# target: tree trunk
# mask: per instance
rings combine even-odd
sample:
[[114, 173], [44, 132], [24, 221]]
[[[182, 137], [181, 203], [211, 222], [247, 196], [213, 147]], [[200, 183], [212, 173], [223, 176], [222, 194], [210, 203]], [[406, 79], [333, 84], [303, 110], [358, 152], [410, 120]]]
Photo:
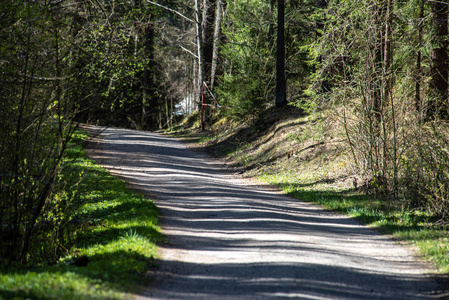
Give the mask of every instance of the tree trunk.
[[431, 74], [430, 87], [432, 91], [432, 98], [429, 103], [427, 109], [427, 119], [429, 120], [439, 117], [444, 119], [448, 119], [448, 80], [448, 58], [447, 47], [448, 43], [446, 39], [448, 34], [448, 0], [440, 0], [431, 3], [432, 11], [432, 24], [435, 33], [434, 44], [431, 55]]
[[[399, 191], [398, 184], [398, 175], [397, 142], [396, 133], [397, 135], [396, 126], [396, 120], [395, 107], [392, 94], [393, 76], [392, 78], [391, 66], [393, 62], [392, 34], [393, 18], [394, 0], [387, 0], [386, 6], [385, 25], [384, 53], [383, 74], [383, 98], [385, 103], [389, 103], [390, 112], [391, 116], [393, 137], [392, 158], [387, 158], [389, 150], [387, 148], [387, 143], [384, 141], [383, 154], [383, 173], [384, 177], [387, 177], [388, 162], [389, 160], [393, 162], [393, 184], [392, 188], [393, 192], [393, 198], [397, 199]], [[388, 130], [386, 127], [385, 122], [383, 122], [384, 137], [388, 136], [386, 132]]]
[[382, 66], [383, 70], [382, 79], [383, 77], [382, 90], [382, 96], [383, 102], [387, 102], [390, 97], [392, 82], [391, 74], [392, 54], [392, 46], [391, 48], [392, 40], [392, 28], [393, 4], [393, 0], [387, 0], [385, 4], [384, 26], [383, 33], [384, 38], [382, 43], [383, 57], [383, 64]]
[[285, 16], [285, 0], [278, 0], [278, 19], [277, 42], [277, 49], [276, 72], [276, 96], [275, 103], [278, 108], [283, 106], [287, 104], [286, 95], [286, 86], [285, 63], [285, 34], [284, 30]]
[[[325, 25], [327, 22], [326, 17], [324, 14], [322, 19], [320, 18], [316, 20], [315, 40], [317, 41], [321, 38], [322, 34], [322, 33], [325, 29]], [[331, 83], [325, 78], [324, 77], [321, 81], [321, 92], [325, 93], [331, 91]], [[319, 9], [326, 9], [328, 5], [328, 0], [317, 0], [316, 5]], [[317, 61], [321, 64], [324, 59], [326, 58], [322, 56], [324, 55], [320, 55]], [[326, 74], [330, 77], [334, 74]]]
[[377, 137], [380, 132], [380, 126], [382, 118], [383, 102], [383, 85], [384, 74], [385, 36], [385, 28], [384, 24], [386, 12], [386, 0], [380, 0], [374, 8], [376, 31], [376, 38], [375, 43], [373, 46], [374, 51], [373, 72], [374, 77], [371, 81], [372, 90], [371, 92], [373, 121], [373, 132]]
[[201, 111], [202, 106], [201, 101], [201, 86], [204, 80], [204, 73], [205, 75], [204, 69], [203, 46], [202, 30], [201, 19], [201, 12], [199, 2], [199, 0], [195, 0], [196, 32], [197, 49], [198, 57], [198, 68], [197, 72], [198, 76], [197, 88], [196, 89], [197, 93], [197, 97], [199, 105], [199, 110]]
[[[150, 13], [149, 20], [147, 24], [143, 30], [143, 38], [145, 54], [145, 58], [147, 59], [147, 64], [145, 65], [143, 77], [142, 88], [141, 115], [137, 125], [142, 129], [146, 129], [147, 125], [147, 117], [150, 113], [147, 108], [155, 104], [150, 105], [151, 98], [154, 90], [154, 48], [155, 31], [151, 23], [153, 19], [153, 15], [154, 14]], [[141, 5], [139, 1], [135, 1], [134, 7], [138, 9]], [[136, 48], [135, 50], [137, 54], [137, 40], [136, 43]]]
[[[422, 56], [421, 49], [418, 49], [416, 60], [415, 85], [415, 107], [417, 112], [420, 116], [420, 120], [422, 117], [422, 113], [421, 92], [422, 70]], [[422, 47], [422, 41], [423, 25], [422, 25], [424, 17], [424, 0], [420, 0], [420, 8], [418, 22], [418, 32], [417, 43], [418, 47]]]
[[213, 53], [211, 71], [211, 89], [213, 89], [215, 82], [215, 78], [216, 76], [218, 63], [219, 49], [221, 34], [221, 24], [223, 13], [223, 5], [222, 0], [216, 0], [216, 5], [215, 26], [214, 30], [213, 49]]
[[143, 129], [145, 129], [146, 125], [147, 108], [150, 104], [151, 93], [154, 88], [154, 78], [153, 74], [154, 68], [154, 28], [149, 23], [145, 29], [145, 34], [144, 41], [146, 58], [149, 60], [144, 70], [143, 83], [143, 89], [141, 107], [141, 118], [139, 126]]
[[[271, 41], [272, 37], [274, 40], [274, 25], [271, 18], [270, 19], [269, 28], [268, 37]], [[275, 0], [270, 0], [270, 17], [273, 16], [274, 12]]]
[[214, 36], [215, 14], [215, 4], [216, 0], [204, 0], [203, 3], [202, 33], [203, 49], [204, 69], [205, 73], [203, 74], [205, 83], [206, 82], [209, 86], [211, 82], [212, 66], [214, 47]]
[[170, 120], [169, 111], [169, 104], [168, 106], [169, 99], [165, 99], [165, 111], [166, 121], [163, 123], [165, 123], [164, 128], [166, 125], [168, 129], [170, 125], [169, 124]]

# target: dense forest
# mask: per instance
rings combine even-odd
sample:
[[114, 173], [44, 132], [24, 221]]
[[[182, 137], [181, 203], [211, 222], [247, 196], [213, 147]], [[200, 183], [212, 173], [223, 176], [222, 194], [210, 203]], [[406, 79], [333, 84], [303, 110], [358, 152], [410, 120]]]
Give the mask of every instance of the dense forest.
[[76, 195], [65, 192], [67, 184], [59, 176], [62, 159], [77, 123], [86, 123], [149, 130], [167, 128], [175, 122], [180, 114], [200, 109], [203, 81], [222, 105], [234, 108], [218, 111], [219, 115], [243, 121], [272, 106], [295, 105], [306, 113], [325, 111], [341, 124], [354, 162], [370, 191], [403, 202], [405, 206], [422, 208], [436, 216], [443, 223], [449, 220], [449, 144], [447, 122], [449, 118], [448, 83], [448, 1], [416, 0], [174, 0], [0, 0], [0, 226], [0, 256], [12, 261], [31, 262], [46, 259], [52, 262], [58, 251], [50, 248], [65, 242], [64, 227], [69, 226], [71, 215], [78, 205]]

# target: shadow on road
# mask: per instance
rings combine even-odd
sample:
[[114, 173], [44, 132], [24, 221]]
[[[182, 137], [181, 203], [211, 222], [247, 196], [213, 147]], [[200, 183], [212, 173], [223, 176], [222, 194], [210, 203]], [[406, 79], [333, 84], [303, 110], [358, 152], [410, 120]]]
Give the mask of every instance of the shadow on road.
[[158, 266], [147, 274], [154, 281], [136, 299], [274, 299], [410, 299], [443, 298], [448, 297], [437, 293], [441, 288], [434, 276], [426, 274], [426, 265], [414, 259], [409, 250], [375, 231], [365, 227], [353, 220], [324, 210], [318, 207], [249, 185], [225, 172], [223, 166], [201, 153], [187, 150], [184, 145], [170, 138], [152, 133], [127, 130], [107, 129], [102, 134], [97, 151], [92, 151], [91, 156], [113, 173], [128, 182], [132, 188], [154, 198], [162, 213], [161, 223], [165, 236], [165, 244], [160, 245], [161, 257]]

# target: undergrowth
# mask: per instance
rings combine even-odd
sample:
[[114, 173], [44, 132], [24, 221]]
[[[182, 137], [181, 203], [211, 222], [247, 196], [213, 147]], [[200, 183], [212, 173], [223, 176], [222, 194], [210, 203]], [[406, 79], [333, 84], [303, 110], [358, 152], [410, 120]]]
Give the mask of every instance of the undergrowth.
[[156, 252], [155, 242], [162, 239], [157, 219], [158, 211], [153, 202], [129, 190], [126, 185], [89, 159], [81, 148], [81, 143], [88, 137], [83, 133], [78, 131], [65, 157], [62, 176], [70, 176], [83, 179], [75, 181], [69, 188], [78, 193], [83, 204], [70, 221], [72, 226], [67, 229], [72, 242], [68, 245], [60, 245], [66, 254], [54, 265], [25, 266], [1, 266], [0, 283], [0, 299], [121, 299], [138, 287], [141, 282], [143, 273], [152, 265]]

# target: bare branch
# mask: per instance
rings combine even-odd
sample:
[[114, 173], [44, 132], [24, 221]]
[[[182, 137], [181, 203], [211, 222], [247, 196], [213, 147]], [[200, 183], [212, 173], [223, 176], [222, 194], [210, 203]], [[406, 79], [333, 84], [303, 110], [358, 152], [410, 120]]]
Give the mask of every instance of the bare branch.
[[449, 5], [448, 3], [442, 1], [432, 0], [425, 0], [428, 2], [437, 3], [442, 4]]
[[181, 45], [178, 46], [183, 50], [187, 52], [193, 56], [198, 59], [198, 55], [195, 54], [191, 51]]
[[23, 76], [27, 78], [36, 80], [41, 81], [59, 81], [64, 80], [70, 78], [70, 76], [60, 77], [41, 77], [28, 75], [20, 74], [20, 76]]
[[157, 6], [174, 13], [189, 21], [189, 22], [196, 23], [195, 21], [191, 19], [177, 11], [162, 5], [151, 1], [149, 0], [145, 0], [149, 3]]

